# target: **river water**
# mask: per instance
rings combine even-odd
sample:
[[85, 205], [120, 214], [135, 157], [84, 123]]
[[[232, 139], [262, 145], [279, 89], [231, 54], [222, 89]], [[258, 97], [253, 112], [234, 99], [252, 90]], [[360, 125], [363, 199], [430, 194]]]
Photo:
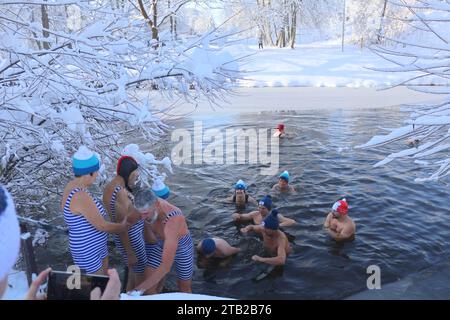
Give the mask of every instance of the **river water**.
[[[235, 209], [233, 204], [225, 204], [220, 200], [232, 194], [232, 187], [237, 180], [242, 179], [249, 185], [249, 194], [258, 199], [269, 193], [273, 184], [277, 182], [277, 175], [262, 175], [260, 170], [269, 167], [262, 163], [227, 164], [215, 165], [186, 163], [174, 167], [174, 172], [166, 181], [172, 192], [169, 201], [178, 206], [184, 211], [195, 242], [208, 235], [218, 236], [243, 249], [241, 253], [229, 260], [195, 267], [192, 291], [198, 293], [246, 299], [341, 299], [366, 289], [367, 267], [374, 264], [380, 267], [382, 285], [393, 282], [450, 258], [449, 187], [441, 183], [416, 184], [413, 179], [427, 173], [413, 162], [394, 162], [380, 168], [371, 167], [390, 151], [361, 150], [354, 147], [368, 141], [373, 135], [383, 133], [382, 129], [400, 126], [405, 115], [396, 108], [382, 109], [347, 110], [343, 109], [329, 110], [270, 112], [184, 118], [170, 123], [173, 127], [193, 133], [194, 121], [201, 121], [204, 130], [213, 128], [224, 134], [227, 129], [255, 129], [274, 128], [277, 123], [285, 123], [289, 137], [280, 141], [278, 174], [284, 170], [289, 170], [292, 183], [298, 191], [297, 195], [274, 195], [274, 204], [282, 214], [297, 221], [297, 225], [285, 230], [294, 248], [284, 267], [272, 269], [251, 260], [252, 255], [262, 253], [262, 242], [257, 236], [239, 234], [238, 227], [232, 221], [231, 216]], [[323, 229], [323, 222], [333, 203], [341, 196], [346, 196], [350, 206], [349, 216], [357, 223], [357, 233], [354, 242], [336, 244]], [[39, 265], [49, 264], [62, 268], [71, 263], [65, 234], [54, 234], [45, 248], [37, 248]], [[177, 288], [173, 273], [166, 282], [169, 290]], [[168, 152], [177, 144], [168, 138], [164, 144]], [[121, 265], [114, 250], [111, 265]], [[389, 147], [391, 151], [400, 144]]]

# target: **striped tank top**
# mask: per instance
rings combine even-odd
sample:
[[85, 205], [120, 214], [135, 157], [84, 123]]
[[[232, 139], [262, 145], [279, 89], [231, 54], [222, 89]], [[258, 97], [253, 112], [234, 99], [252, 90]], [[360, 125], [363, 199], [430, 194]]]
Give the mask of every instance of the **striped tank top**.
[[[70, 209], [71, 202], [74, 194], [81, 191], [85, 191], [80, 188], [76, 188], [71, 191], [68, 196], [65, 203], [63, 212], [64, 216], [64, 220], [68, 227], [69, 235], [69, 246], [73, 261], [78, 266], [84, 271], [88, 273], [96, 273], [102, 266], [102, 260], [108, 256], [108, 248], [107, 246], [108, 234], [105, 232], [97, 230], [82, 214], [78, 215], [73, 214]], [[102, 204], [88, 193], [88, 194], [92, 199], [103, 218], [107, 218], [107, 213]]]

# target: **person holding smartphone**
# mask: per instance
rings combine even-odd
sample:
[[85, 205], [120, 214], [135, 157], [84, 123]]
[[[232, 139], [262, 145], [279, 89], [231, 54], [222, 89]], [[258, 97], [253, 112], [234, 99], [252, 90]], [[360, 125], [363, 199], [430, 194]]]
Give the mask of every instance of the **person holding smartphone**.
[[85, 146], [81, 146], [75, 154], [72, 159], [73, 170], [75, 178], [66, 185], [63, 196], [61, 206], [69, 232], [69, 242], [70, 250], [74, 263], [78, 266], [85, 272], [91, 274], [107, 274], [108, 266], [108, 249], [107, 245], [108, 233], [119, 234], [127, 231], [128, 227], [127, 216], [119, 223], [115, 223], [107, 221], [107, 213], [100, 201], [92, 196], [87, 190], [96, 180], [100, 166], [99, 158]]
[[[8, 274], [12, 269], [19, 255], [20, 247], [20, 229], [18, 220], [16, 214], [15, 206], [12, 197], [6, 189], [0, 185], [0, 275], [0, 301], [2, 298], [8, 285]], [[91, 291], [91, 300], [115, 300], [119, 298], [121, 287], [120, 279], [116, 270], [108, 270], [109, 280], [103, 293], [97, 288]], [[41, 285], [44, 284], [52, 270], [51, 268], [48, 268], [41, 272], [31, 284], [29, 289], [24, 298], [26, 300], [39, 300], [46, 299], [46, 294], [40, 292]]]

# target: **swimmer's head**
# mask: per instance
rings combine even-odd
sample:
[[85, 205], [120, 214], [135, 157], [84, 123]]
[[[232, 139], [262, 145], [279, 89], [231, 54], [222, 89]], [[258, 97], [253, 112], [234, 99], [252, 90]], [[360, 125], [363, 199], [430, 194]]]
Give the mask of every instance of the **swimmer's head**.
[[201, 253], [206, 256], [210, 256], [211, 255], [215, 252], [216, 248], [216, 246], [215, 241], [211, 238], [207, 238], [203, 240], [202, 239], [201, 248]]
[[279, 228], [278, 211], [277, 209], [273, 209], [269, 215], [264, 219], [263, 224], [264, 227], [269, 235], [271, 235], [276, 232]]
[[335, 202], [332, 208], [332, 212], [334, 217], [338, 218], [338, 217], [347, 215], [348, 213], [348, 204], [345, 198], [342, 199]]
[[272, 199], [270, 195], [267, 195], [259, 201], [259, 210], [262, 215], [266, 215], [272, 208]]
[[248, 188], [247, 187], [243, 180], [239, 180], [235, 185], [235, 189], [236, 191], [238, 190], [242, 190], [244, 191]]
[[288, 184], [290, 180], [290, 176], [288, 171], [283, 171], [285, 172], [281, 173], [279, 177], [280, 181], [285, 181], [286, 183], [287, 184]]
[[138, 163], [133, 157], [129, 156], [123, 156], [119, 158], [116, 171], [117, 175], [122, 177], [125, 183], [126, 189], [131, 192], [132, 188], [136, 186], [139, 178]]
[[285, 128], [284, 124], [278, 124], [276, 129], [282, 132], [284, 132]]
[[154, 223], [157, 219], [157, 215], [156, 206], [158, 201], [158, 198], [152, 190], [146, 188], [137, 191], [134, 197], [134, 204], [137, 210], [141, 213], [142, 217], [146, 219], [146, 221], [150, 223]]

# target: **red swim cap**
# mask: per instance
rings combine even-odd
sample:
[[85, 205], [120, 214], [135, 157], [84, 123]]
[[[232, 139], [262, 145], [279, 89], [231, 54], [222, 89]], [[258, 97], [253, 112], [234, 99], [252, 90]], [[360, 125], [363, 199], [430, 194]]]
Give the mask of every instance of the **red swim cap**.
[[283, 131], [285, 127], [284, 124], [278, 124], [277, 129], [281, 131]]
[[337, 212], [342, 215], [344, 215], [348, 214], [348, 205], [346, 201], [346, 199], [343, 199], [338, 201], [333, 205], [332, 210], [333, 210]]

